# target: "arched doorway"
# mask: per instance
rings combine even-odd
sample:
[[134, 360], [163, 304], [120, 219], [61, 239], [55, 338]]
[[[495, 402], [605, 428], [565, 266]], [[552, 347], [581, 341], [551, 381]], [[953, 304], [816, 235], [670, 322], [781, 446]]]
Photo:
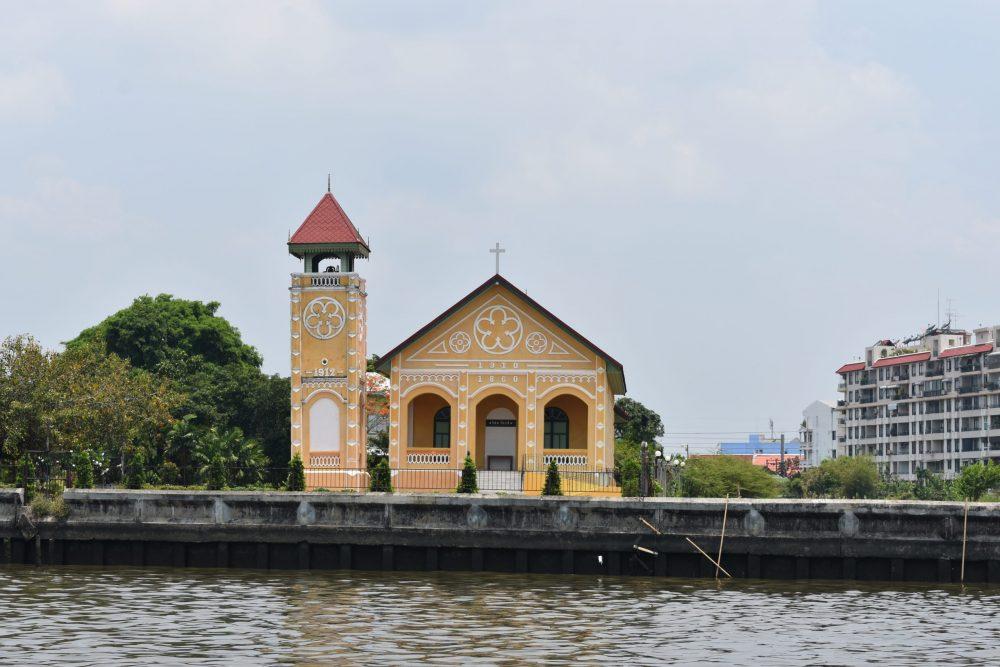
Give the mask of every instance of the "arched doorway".
[[475, 456], [477, 467], [481, 470], [510, 471], [518, 470], [519, 442], [518, 432], [519, 420], [519, 405], [507, 395], [495, 394], [484, 398], [476, 405], [475, 412], [476, 436], [476, 449]]
[[510, 471], [515, 469], [515, 464], [517, 445], [517, 421], [515, 413], [507, 407], [495, 407], [486, 414], [484, 449], [487, 470], [499, 470]]

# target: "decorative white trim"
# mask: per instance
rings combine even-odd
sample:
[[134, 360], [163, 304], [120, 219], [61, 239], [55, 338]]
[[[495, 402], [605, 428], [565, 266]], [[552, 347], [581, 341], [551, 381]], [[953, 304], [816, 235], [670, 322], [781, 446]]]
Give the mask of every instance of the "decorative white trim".
[[593, 393], [589, 392], [578, 384], [566, 383], [561, 383], [546, 388], [544, 392], [538, 394], [537, 398], [541, 399], [551, 393], [559, 389], [569, 387], [578, 390], [589, 398], [593, 400], [596, 398]]
[[405, 397], [416, 389], [421, 387], [432, 386], [440, 389], [454, 398], [458, 398], [458, 395], [448, 387], [439, 383], [427, 381], [428, 382], [421, 382], [414, 384], [407, 388], [399, 394], [400, 398]]
[[334, 388], [322, 387], [313, 391], [307, 395], [303, 402], [307, 403], [312, 400], [312, 398], [320, 394], [331, 394], [339, 398], [342, 403], [347, 403], [347, 399], [339, 393], [332, 389]]
[[523, 399], [527, 398], [526, 394], [519, 391], [512, 385], [500, 383], [491, 383], [489, 384], [484, 384], [475, 391], [469, 394], [469, 398], [473, 398], [480, 394], [484, 391], [491, 388], [503, 388], [508, 389]]
[[339, 334], [344, 327], [346, 320], [346, 313], [342, 304], [337, 300], [327, 296], [320, 296], [309, 302], [303, 310], [302, 317], [302, 322], [307, 332], [315, 338], [321, 340], [329, 340]]
[[476, 316], [473, 323], [476, 342], [482, 350], [488, 354], [495, 355], [505, 354], [513, 351], [521, 341], [523, 330], [523, 324], [517, 313], [507, 306], [501, 305], [493, 305], [483, 308]]

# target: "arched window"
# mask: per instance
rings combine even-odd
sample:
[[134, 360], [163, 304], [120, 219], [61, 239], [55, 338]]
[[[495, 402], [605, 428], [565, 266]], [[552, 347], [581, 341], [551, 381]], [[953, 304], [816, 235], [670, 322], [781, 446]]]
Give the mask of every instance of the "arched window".
[[557, 407], [545, 408], [544, 415], [544, 440], [543, 447], [546, 449], [569, 449], [569, 420], [565, 411]]
[[450, 448], [450, 422], [451, 418], [450, 413], [450, 407], [445, 407], [438, 410], [434, 417], [434, 433], [433, 446], [436, 448]]

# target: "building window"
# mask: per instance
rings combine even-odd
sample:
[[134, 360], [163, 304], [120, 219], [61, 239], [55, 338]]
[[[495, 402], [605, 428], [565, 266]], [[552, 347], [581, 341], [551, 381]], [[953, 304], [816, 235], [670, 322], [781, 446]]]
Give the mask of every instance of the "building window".
[[437, 411], [434, 418], [434, 448], [450, 448], [450, 423], [451, 419], [450, 414], [450, 407], [444, 407]]
[[557, 407], [545, 408], [544, 417], [544, 440], [543, 447], [546, 449], [569, 449], [569, 444], [568, 430], [569, 422], [568, 417], [564, 411]]

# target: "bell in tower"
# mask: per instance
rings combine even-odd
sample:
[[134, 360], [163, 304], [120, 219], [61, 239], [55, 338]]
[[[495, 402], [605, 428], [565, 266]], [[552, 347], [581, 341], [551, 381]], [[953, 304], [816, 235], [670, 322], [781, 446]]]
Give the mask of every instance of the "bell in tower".
[[355, 259], [369, 257], [369, 247], [329, 189], [288, 241], [288, 252], [303, 261], [303, 272], [292, 274], [290, 294], [291, 342], [291, 455], [300, 454], [306, 469], [307, 487], [336, 485], [336, 471], [364, 469], [367, 443], [365, 406], [366, 340], [366, 283], [355, 271]]

